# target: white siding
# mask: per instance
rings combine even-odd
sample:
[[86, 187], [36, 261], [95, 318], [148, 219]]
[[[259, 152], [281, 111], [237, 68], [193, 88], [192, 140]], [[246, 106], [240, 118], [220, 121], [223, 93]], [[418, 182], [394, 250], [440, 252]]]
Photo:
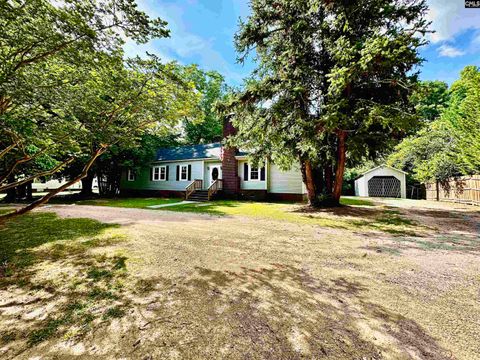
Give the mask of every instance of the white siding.
[[304, 193], [304, 189], [302, 177], [301, 172], [298, 168], [293, 168], [288, 171], [283, 171], [279, 169], [276, 165], [270, 163], [269, 170], [269, 186], [268, 191], [271, 193], [299, 194]]
[[356, 196], [360, 196], [364, 197], [369, 195], [368, 194], [365, 185], [365, 177], [363, 176], [355, 180], [355, 194]]
[[[146, 182], [144, 182], [146, 185], [145, 190], [163, 190], [184, 191], [187, 186], [195, 179], [203, 179], [203, 161], [192, 161], [188, 162], [183, 162], [161, 163], [153, 165], [151, 166], [169, 166], [169, 181], [152, 181], [150, 178], [150, 172], [147, 173], [148, 178]], [[177, 165], [191, 165], [191, 180], [179, 181], [176, 180], [176, 169]]]
[[[266, 181], [256, 180], [250, 180], [250, 174], [248, 177], [248, 181], [244, 181], [245, 176], [244, 175], [244, 165], [246, 161], [239, 160], [238, 163], [238, 174], [240, 178], [240, 188], [243, 190], [266, 190]], [[266, 171], [266, 179], [268, 176], [268, 171]]]

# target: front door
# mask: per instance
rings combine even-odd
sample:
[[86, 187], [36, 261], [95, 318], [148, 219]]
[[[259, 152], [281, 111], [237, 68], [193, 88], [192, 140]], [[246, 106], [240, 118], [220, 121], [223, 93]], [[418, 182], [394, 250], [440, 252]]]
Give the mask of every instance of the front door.
[[209, 183], [210, 185], [215, 181], [219, 179], [221, 179], [221, 165], [211, 165], [210, 167], [209, 176], [210, 180]]

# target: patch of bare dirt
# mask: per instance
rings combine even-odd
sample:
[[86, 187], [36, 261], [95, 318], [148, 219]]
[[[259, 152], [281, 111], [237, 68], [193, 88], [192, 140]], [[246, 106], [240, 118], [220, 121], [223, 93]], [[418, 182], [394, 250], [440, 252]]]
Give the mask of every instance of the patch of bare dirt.
[[[112, 286], [122, 285], [116, 301], [125, 304], [125, 313], [108, 321], [93, 322], [89, 331], [77, 336], [60, 335], [26, 348], [20, 331], [15, 339], [0, 343], [0, 354], [10, 359], [18, 348], [24, 347], [19, 358], [28, 358], [40, 355], [46, 358], [71, 357], [162, 359], [263, 359], [267, 358], [284, 359], [319, 358], [347, 359], [474, 359], [480, 352], [478, 329], [480, 322], [480, 274], [476, 238], [478, 234], [478, 212], [468, 207], [439, 205], [423, 202], [396, 201], [384, 200], [376, 208], [359, 207], [343, 208], [344, 214], [332, 214], [340, 217], [373, 219], [387, 209], [397, 209], [401, 216], [419, 224], [418, 236], [371, 231], [324, 228], [312, 225], [237, 217], [223, 217], [162, 211], [86, 206], [52, 206], [40, 211], [54, 211], [62, 217], [90, 217], [104, 222], [121, 224], [126, 241], [91, 250], [90, 256], [121, 255], [125, 260], [127, 274], [112, 282]], [[0, 320], [8, 319], [10, 329], [55, 315], [59, 300], [43, 290], [26, 290], [13, 286], [4, 291], [6, 301], [0, 303]], [[67, 272], [73, 261], [67, 255], [62, 261], [48, 266], [49, 276], [63, 268]], [[68, 280], [58, 280], [55, 289], [66, 286]], [[40, 278], [47, 276], [46, 267], [35, 275]]]

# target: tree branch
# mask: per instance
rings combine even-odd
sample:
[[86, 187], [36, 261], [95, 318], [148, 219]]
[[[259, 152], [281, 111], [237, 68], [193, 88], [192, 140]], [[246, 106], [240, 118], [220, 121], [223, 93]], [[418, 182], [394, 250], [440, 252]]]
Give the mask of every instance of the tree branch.
[[28, 177], [24, 179], [2, 186], [0, 186], [0, 192], [3, 191], [20, 186], [31, 181], [35, 180], [36, 178], [51, 175], [57, 172], [58, 170], [72, 162], [72, 161], [76, 158], [72, 157], [49, 170], [44, 171]]
[[13, 149], [15, 148], [17, 144], [13, 143], [15, 144], [12, 144], [8, 146], [4, 149], [1, 151], [0, 152], [0, 159]]
[[87, 176], [89, 171], [91, 167], [99, 156], [103, 154], [107, 149], [109, 145], [104, 144], [98, 149], [93, 152], [89, 160], [85, 165], [81, 173], [75, 178], [56, 189], [51, 191], [47, 194], [41, 198], [22, 208], [11, 213], [6, 214], [0, 217], [0, 223], [1, 223], [7, 220], [26, 213], [46, 203], [53, 197], [64, 190], [78, 182]]

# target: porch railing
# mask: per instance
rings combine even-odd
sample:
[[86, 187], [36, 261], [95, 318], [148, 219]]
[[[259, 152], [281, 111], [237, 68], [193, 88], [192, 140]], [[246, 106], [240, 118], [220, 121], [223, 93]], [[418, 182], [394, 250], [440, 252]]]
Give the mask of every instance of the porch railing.
[[218, 191], [223, 189], [223, 180], [221, 179], [217, 179], [209, 186], [208, 191], [208, 200], [210, 200], [212, 196], [216, 194]]
[[186, 191], [185, 195], [186, 201], [190, 195], [197, 190], [201, 190], [203, 186], [203, 180], [199, 179], [196, 179], [186, 187]]

